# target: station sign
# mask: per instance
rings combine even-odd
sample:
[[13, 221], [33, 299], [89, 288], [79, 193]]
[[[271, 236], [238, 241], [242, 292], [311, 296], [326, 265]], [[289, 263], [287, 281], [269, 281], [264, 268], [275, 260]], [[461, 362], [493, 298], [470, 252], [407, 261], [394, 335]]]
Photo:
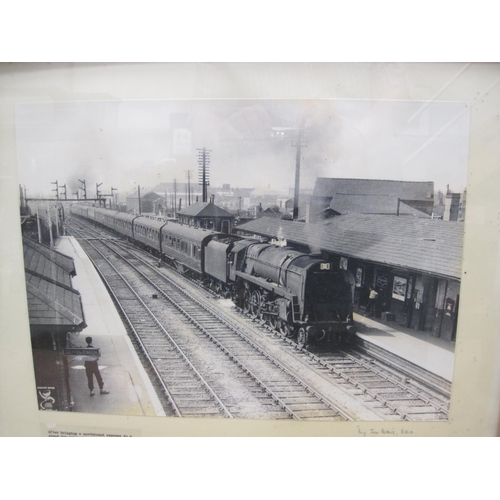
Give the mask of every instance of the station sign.
[[72, 348], [64, 348], [64, 354], [70, 356], [87, 356], [95, 358], [100, 358], [100, 348], [80, 347], [74, 347]]

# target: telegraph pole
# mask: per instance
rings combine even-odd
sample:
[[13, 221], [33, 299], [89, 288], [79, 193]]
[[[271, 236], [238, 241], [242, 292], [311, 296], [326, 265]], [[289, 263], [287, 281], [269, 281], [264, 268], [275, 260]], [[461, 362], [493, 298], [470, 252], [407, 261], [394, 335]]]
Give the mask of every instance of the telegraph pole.
[[174, 217], [176, 217], [177, 213], [177, 186], [176, 179], [174, 179]]
[[64, 188], [64, 192], [63, 195], [65, 200], [67, 200], [67, 192], [66, 185], [65, 183], [62, 187], [61, 185], [61, 189]]
[[203, 196], [202, 201], [207, 203], [208, 194], [209, 176], [210, 154], [211, 150], [207, 150], [205, 147], [201, 149], [197, 149], [198, 153], [199, 177], [199, 185], [201, 184], [203, 187]]
[[50, 202], [47, 201], [47, 208], [48, 222], [49, 230], [50, 242], [50, 246], [52, 249], [54, 245], [52, 229], [52, 225], [50, 209]]
[[37, 203], [36, 210], [37, 223], [38, 237], [38, 242], [41, 243], [42, 243], [42, 236], [40, 220], [39, 211], [39, 206]]
[[139, 211], [139, 215], [142, 215], [141, 206], [140, 188], [140, 185], [138, 185], [138, 195]]
[[302, 123], [297, 132], [297, 133], [294, 145], [292, 141], [292, 146], [297, 147], [296, 154], [296, 161], [295, 180], [294, 197], [293, 216], [293, 220], [297, 220], [299, 211], [299, 201], [300, 179], [300, 171], [301, 149], [303, 147], [307, 147], [302, 143], [303, 137]]
[[194, 171], [192, 170], [186, 170], [186, 176], [188, 181], [187, 186], [187, 196], [188, 206], [192, 205], [191, 204], [191, 188], [190, 190], [191, 173]]
[[78, 201], [79, 199], [79, 192], [77, 188], [77, 191], [72, 193], [74, 195], [76, 195]]

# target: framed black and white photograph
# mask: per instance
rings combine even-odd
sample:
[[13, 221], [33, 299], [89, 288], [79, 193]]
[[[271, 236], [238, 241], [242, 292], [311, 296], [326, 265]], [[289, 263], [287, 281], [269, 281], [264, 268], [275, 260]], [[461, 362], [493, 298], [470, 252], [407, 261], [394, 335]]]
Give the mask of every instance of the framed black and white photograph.
[[[449, 434], [464, 410], [462, 370], [470, 369], [471, 327], [481, 310], [472, 291], [481, 276], [473, 256], [488, 214], [478, 193], [487, 176], [481, 154], [495, 146], [483, 127], [492, 120], [490, 101], [498, 103], [499, 65], [421, 64], [314, 65], [204, 64], [147, 65], [66, 65], [22, 64], [1, 69], [16, 90], [26, 84], [29, 71], [30, 92], [11, 95], [7, 124], [11, 145], [5, 150], [12, 172], [7, 199], [13, 235], [1, 267], [15, 285], [4, 292], [17, 303], [15, 330], [26, 378], [19, 390], [22, 404], [44, 435], [85, 434], [158, 435], [187, 432], [188, 421], [203, 433], [264, 434], [270, 424], [278, 434]], [[298, 92], [234, 91], [223, 75], [231, 74], [231, 82], [265, 81], [271, 68], [278, 87], [292, 71]], [[129, 75], [171, 82], [159, 91], [139, 85], [133, 93], [125, 84]], [[351, 90], [331, 90], [348, 76], [355, 84]], [[306, 91], [313, 81], [322, 91], [318, 94]], [[362, 86], [367, 77], [372, 84], [369, 92]], [[186, 80], [195, 86], [186, 92]]]

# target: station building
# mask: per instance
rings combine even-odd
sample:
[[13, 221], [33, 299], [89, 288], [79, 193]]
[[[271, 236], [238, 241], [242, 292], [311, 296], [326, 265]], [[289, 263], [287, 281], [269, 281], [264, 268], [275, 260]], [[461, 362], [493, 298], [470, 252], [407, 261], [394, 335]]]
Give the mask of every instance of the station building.
[[191, 226], [203, 228], [226, 233], [231, 233], [232, 229], [234, 226], [235, 217], [225, 210], [210, 202], [197, 202], [178, 212], [177, 216], [180, 223], [191, 225]]
[[34, 362], [35, 376], [39, 409], [57, 411], [67, 411], [72, 409], [73, 401], [69, 380], [68, 361], [63, 349], [68, 348], [67, 341], [68, 333], [81, 331], [86, 327], [80, 293], [72, 287], [71, 279], [76, 273], [73, 259], [44, 245], [23, 236], [25, 274], [31, 339]]
[[164, 196], [158, 193], [150, 191], [151, 192], [146, 193], [140, 197], [140, 210], [139, 207], [139, 197], [136, 191], [126, 197], [126, 202], [127, 210], [137, 213], [150, 213], [157, 214], [164, 213], [167, 207], [167, 204]]
[[382, 320], [391, 321], [405, 327], [428, 332], [435, 336], [451, 341], [455, 341], [460, 291], [461, 266], [463, 239], [463, 224], [410, 216], [359, 214], [348, 214], [334, 217], [318, 224], [310, 224], [264, 217], [238, 226], [236, 230], [239, 235], [253, 235], [269, 239], [277, 238], [278, 232], [287, 240], [287, 244], [308, 253], [320, 254], [339, 268], [350, 270], [355, 278], [354, 305], [357, 313], [364, 313], [371, 286], [380, 293], [376, 304], [376, 316]]

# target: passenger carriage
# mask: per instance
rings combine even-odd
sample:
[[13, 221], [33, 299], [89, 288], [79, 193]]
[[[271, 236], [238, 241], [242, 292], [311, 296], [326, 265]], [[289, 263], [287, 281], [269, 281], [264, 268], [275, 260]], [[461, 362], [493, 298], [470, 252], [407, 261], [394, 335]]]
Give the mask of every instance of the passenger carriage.
[[115, 230], [115, 217], [119, 212], [102, 208], [95, 208], [95, 221], [110, 229]]
[[114, 219], [115, 226], [115, 230], [117, 233], [126, 237], [131, 241], [134, 239], [133, 222], [139, 216], [120, 212], [115, 215], [115, 221]]
[[204, 270], [205, 260], [205, 254], [204, 250], [207, 243], [214, 238], [220, 236], [219, 233], [204, 230], [173, 222], [169, 222], [161, 231], [162, 237], [162, 252], [164, 256], [182, 272], [194, 271], [195, 274], [202, 275]]
[[133, 227], [133, 238], [143, 246], [154, 251], [159, 255], [161, 254], [161, 248], [160, 233], [161, 229], [166, 223], [165, 221], [161, 221], [156, 219], [152, 219], [147, 217], [139, 216], [134, 219], [132, 223]]
[[89, 205], [85, 205], [77, 203], [75, 203], [70, 206], [70, 214], [75, 215], [86, 218], [89, 218], [88, 213]]

